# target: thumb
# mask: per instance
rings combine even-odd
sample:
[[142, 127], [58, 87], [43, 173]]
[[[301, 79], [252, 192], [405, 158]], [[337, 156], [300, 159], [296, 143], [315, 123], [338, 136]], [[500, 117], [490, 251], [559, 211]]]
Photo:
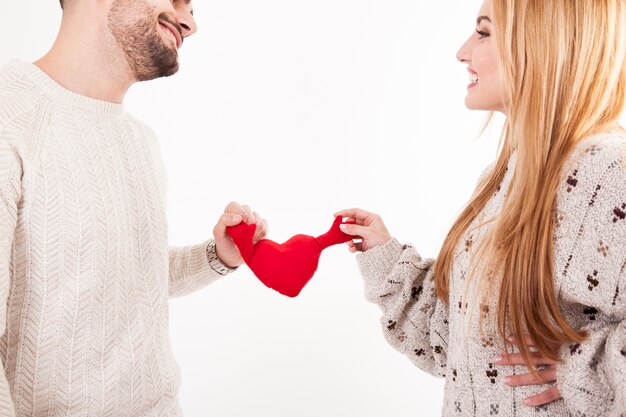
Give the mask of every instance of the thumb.
[[225, 227], [229, 227], [238, 225], [243, 219], [241, 215], [235, 214], [224, 213], [221, 218], [221, 222], [223, 223]]
[[219, 221], [215, 226], [213, 231], [215, 238], [222, 238], [226, 236], [226, 228], [229, 227], [238, 225], [243, 220], [241, 215], [227, 213], [223, 213], [220, 217]]
[[339, 226], [341, 231], [346, 234], [352, 236], [358, 237], [365, 238], [365, 236], [369, 234], [369, 229], [368, 227], [355, 224], [348, 224], [344, 223]]

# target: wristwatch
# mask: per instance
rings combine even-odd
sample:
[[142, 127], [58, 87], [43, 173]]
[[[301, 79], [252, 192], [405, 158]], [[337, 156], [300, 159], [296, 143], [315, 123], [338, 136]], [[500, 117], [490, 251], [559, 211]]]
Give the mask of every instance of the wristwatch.
[[214, 271], [221, 275], [226, 275], [236, 270], [239, 267], [232, 268], [226, 265], [221, 261], [217, 255], [215, 240], [210, 240], [206, 248], [206, 252], [209, 264]]

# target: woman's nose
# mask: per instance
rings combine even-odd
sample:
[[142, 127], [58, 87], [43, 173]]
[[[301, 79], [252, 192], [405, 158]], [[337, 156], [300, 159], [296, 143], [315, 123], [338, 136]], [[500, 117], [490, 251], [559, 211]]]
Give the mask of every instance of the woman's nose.
[[456, 55], [456, 58], [459, 62], [464, 63], [469, 62], [471, 57], [471, 50], [470, 46], [471, 38], [464, 43], [458, 51]]

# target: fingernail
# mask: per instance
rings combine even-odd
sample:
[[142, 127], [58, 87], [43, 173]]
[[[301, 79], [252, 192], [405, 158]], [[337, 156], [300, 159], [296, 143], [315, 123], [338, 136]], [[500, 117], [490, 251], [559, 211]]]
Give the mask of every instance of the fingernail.
[[523, 401], [525, 405], [530, 406], [532, 405], [532, 402], [528, 399], [524, 399]]
[[509, 376], [508, 376], [504, 378], [504, 383], [508, 385], [511, 381], [511, 377]]
[[347, 228], [348, 227], [344, 224], [340, 224], [340, 226], [339, 226], [341, 230], [346, 230]]
[[500, 355], [499, 355], [495, 357], [494, 360], [497, 363], [501, 363], [503, 361], [503, 357]]
[[233, 215], [232, 220], [235, 221], [241, 221], [242, 219], [243, 218], [239, 215]]

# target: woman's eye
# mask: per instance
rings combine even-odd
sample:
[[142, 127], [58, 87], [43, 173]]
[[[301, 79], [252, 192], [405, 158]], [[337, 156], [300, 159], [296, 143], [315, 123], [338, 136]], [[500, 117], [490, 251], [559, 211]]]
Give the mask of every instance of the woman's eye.
[[482, 39], [489, 36], [490, 34], [486, 32], [478, 30], [475, 31], [480, 35], [479, 39]]

